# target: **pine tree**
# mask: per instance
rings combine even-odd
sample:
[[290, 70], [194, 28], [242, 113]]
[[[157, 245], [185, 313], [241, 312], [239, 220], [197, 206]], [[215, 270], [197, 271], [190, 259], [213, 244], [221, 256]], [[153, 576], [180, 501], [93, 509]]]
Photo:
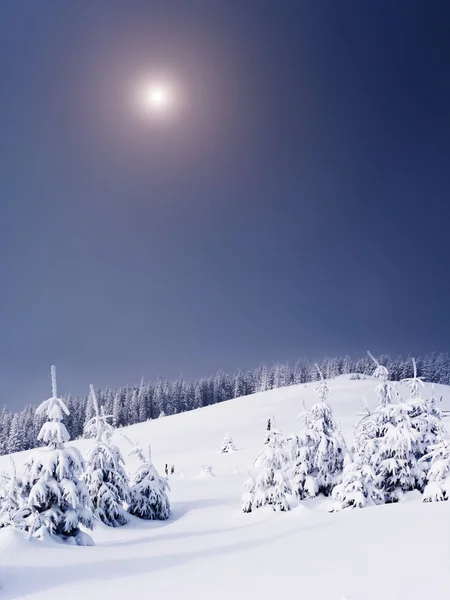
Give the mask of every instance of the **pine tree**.
[[170, 514], [170, 505], [167, 493], [170, 489], [167, 480], [159, 475], [151, 460], [151, 452], [149, 446], [147, 458], [140, 446], [136, 445], [131, 454], [136, 454], [141, 463], [134, 476], [131, 489], [131, 499], [128, 509], [129, 513], [140, 518], [148, 520], [165, 520], [169, 518]]
[[384, 498], [383, 494], [376, 485], [376, 476], [371, 466], [363, 462], [357, 454], [354, 459], [345, 466], [341, 483], [334, 487], [332, 492], [332, 496], [335, 501], [333, 510], [337, 511], [349, 508], [362, 508], [369, 505], [383, 504]]
[[85, 418], [83, 428], [83, 434], [86, 438], [85, 434], [87, 424], [91, 421], [95, 414], [95, 412], [92, 395], [89, 394], [86, 401], [85, 408]]
[[148, 409], [149, 408], [148, 397], [148, 393], [149, 391], [144, 382], [144, 379], [141, 379], [138, 395], [138, 422], [144, 422], [150, 417]]
[[12, 457], [10, 457], [12, 468], [12, 472], [11, 476], [4, 476], [1, 487], [0, 496], [0, 528], [10, 526], [19, 529], [25, 530], [27, 526], [27, 519], [31, 516], [31, 511], [24, 503], [22, 496], [22, 491], [20, 482], [17, 477], [15, 463]]
[[316, 432], [309, 428], [306, 428], [296, 436], [294, 444], [294, 461], [291, 480], [292, 488], [298, 500], [308, 499], [316, 497], [319, 491], [317, 480], [317, 473], [314, 463], [316, 450], [319, 442], [319, 438]]
[[221, 452], [223, 453], [227, 453], [236, 451], [232, 438], [226, 433], [225, 436], [222, 446]]
[[129, 424], [135, 424], [139, 422], [140, 395], [139, 390], [135, 388], [130, 392], [129, 397]]
[[121, 427], [125, 425], [125, 420], [124, 415], [123, 404], [120, 392], [118, 391], [115, 396], [113, 404], [113, 426], [116, 428]]
[[389, 403], [379, 407], [376, 412], [365, 418], [363, 426], [359, 430], [357, 449], [363, 460], [371, 466], [375, 473], [377, 484], [384, 494], [385, 502], [397, 502], [406, 490], [422, 489], [425, 477], [424, 471], [418, 466], [420, 437], [419, 433], [414, 429], [408, 404], [402, 402], [393, 404]]
[[391, 402], [392, 396], [392, 391], [391, 386], [388, 380], [389, 374], [388, 370], [385, 366], [380, 364], [378, 360], [368, 351], [367, 354], [372, 360], [375, 364], [375, 369], [372, 376], [379, 380], [379, 383], [376, 388], [376, 392], [379, 406], [383, 406]]
[[8, 453], [14, 453], [23, 450], [23, 435], [22, 431], [20, 413], [15, 413], [12, 419], [8, 442], [7, 447]]
[[243, 498], [242, 508], [246, 507], [245, 513], [266, 506], [270, 506], [275, 511], [289, 511], [290, 507], [286, 496], [292, 493], [290, 484], [286, 474], [286, 469], [289, 458], [285, 440], [281, 433], [273, 429], [270, 433], [269, 440], [255, 461], [255, 466], [263, 468], [256, 478], [254, 487], [246, 485], [247, 491]]
[[69, 435], [62, 421], [64, 414], [68, 415], [68, 409], [62, 400], [57, 397], [56, 371], [54, 365], [51, 370], [52, 378], [52, 397], [40, 404], [36, 411], [38, 415], [46, 414], [48, 420], [42, 426], [38, 439], [48, 445], [45, 449], [35, 450], [27, 463], [23, 483], [23, 492], [27, 500], [28, 506], [33, 513], [37, 528], [42, 535], [45, 531], [61, 540], [80, 545], [92, 545], [92, 539], [79, 529], [80, 525], [92, 528], [92, 517], [89, 498], [85, 485], [80, 479], [84, 470], [84, 461], [79, 451], [74, 447], [67, 448], [63, 445], [69, 440]]
[[[425, 387], [422, 378], [417, 376], [417, 368], [415, 358], [412, 359], [413, 369], [413, 376], [403, 381], [409, 389], [410, 394], [410, 398], [407, 403], [412, 426], [418, 434], [418, 438], [415, 450], [416, 458], [419, 459], [428, 454], [431, 448], [441, 443], [446, 435], [442, 422], [442, 416], [440, 411], [436, 408], [435, 403], [436, 399], [432, 396], [430, 400], [424, 400], [421, 396], [421, 390]], [[427, 471], [428, 462], [420, 462], [423, 471]]]
[[427, 484], [424, 490], [423, 497], [423, 502], [443, 501], [449, 499], [450, 495], [450, 440], [446, 440], [430, 449], [429, 454], [424, 456], [420, 462], [432, 461], [427, 476]]
[[331, 494], [332, 488], [341, 481], [345, 457], [347, 452], [346, 445], [339, 426], [333, 417], [331, 408], [326, 402], [330, 390], [319, 366], [315, 365], [320, 379], [316, 392], [321, 402], [313, 404], [310, 411], [306, 411], [305, 422], [305, 427], [295, 438], [293, 445], [293, 454], [294, 458], [291, 479], [293, 490], [298, 500], [312, 498], [321, 493], [327, 496]]
[[85, 481], [92, 503], [95, 516], [108, 526], [117, 527], [126, 524], [128, 520], [123, 504], [130, 500], [130, 490], [122, 456], [117, 446], [112, 443], [111, 439], [115, 429], [107, 421], [108, 417], [99, 410], [98, 403], [94, 389], [91, 384], [90, 389], [92, 404], [95, 415], [85, 426], [85, 437], [95, 437], [95, 445], [89, 450], [87, 455]]
[[248, 480], [243, 484], [247, 491], [243, 495], [241, 501], [241, 510], [245, 513], [252, 512], [254, 504], [254, 497], [255, 493], [256, 483], [254, 479], [250, 473]]
[[2, 410], [0, 417], [0, 454], [6, 454], [8, 451], [8, 445], [11, 425], [12, 417], [11, 413], [4, 407]]

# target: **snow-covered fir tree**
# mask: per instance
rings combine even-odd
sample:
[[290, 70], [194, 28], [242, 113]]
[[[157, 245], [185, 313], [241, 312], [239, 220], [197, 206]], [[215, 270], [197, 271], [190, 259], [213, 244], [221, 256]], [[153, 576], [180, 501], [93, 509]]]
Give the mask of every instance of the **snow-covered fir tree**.
[[433, 382], [432, 387], [431, 394], [426, 400], [428, 407], [428, 412], [432, 415], [436, 417], [440, 421], [442, 421], [442, 412], [438, 404], [443, 398], [438, 399], [435, 392], [435, 385]]
[[379, 382], [376, 387], [376, 393], [378, 401], [379, 406], [383, 406], [391, 402], [392, 398], [392, 389], [389, 380], [389, 372], [386, 366], [380, 364], [380, 363], [368, 350], [367, 355], [371, 358], [375, 365], [375, 369], [372, 375], [379, 380]]
[[272, 430], [269, 435], [269, 439], [258, 456], [255, 462], [255, 467], [262, 468], [255, 480], [254, 485], [246, 485], [247, 489], [242, 499], [241, 506], [245, 513], [265, 506], [269, 506], [275, 511], [289, 511], [290, 507], [286, 496], [292, 493], [290, 483], [286, 471], [288, 463], [290, 457], [288, 451], [286, 441], [281, 433], [277, 430]]
[[227, 453], [236, 451], [232, 438], [226, 432], [225, 437], [222, 445], [221, 452], [223, 453]]
[[150, 446], [147, 457], [139, 445], [135, 445], [131, 453], [136, 455], [139, 459], [141, 463], [133, 477], [131, 489], [131, 497], [128, 509], [129, 513], [140, 518], [148, 520], [165, 520], [169, 518], [170, 514], [170, 503], [167, 493], [170, 489], [166, 478], [160, 476], [152, 462]]
[[[416, 489], [423, 490], [426, 474], [424, 465], [418, 463], [433, 437], [432, 420], [427, 413], [426, 402], [416, 397], [408, 402], [403, 402], [400, 397], [396, 397], [396, 402], [392, 402], [394, 395], [388, 381], [388, 374], [383, 366], [377, 365], [375, 372], [381, 381], [376, 390], [380, 400], [380, 405], [375, 412], [363, 419], [355, 428], [355, 449], [364, 464], [368, 464], [374, 472], [376, 485], [383, 494], [385, 502], [396, 502], [401, 498], [404, 492]], [[418, 394], [419, 384], [415, 381], [409, 380], [414, 395]]]
[[346, 451], [345, 441], [338, 424], [335, 420], [330, 406], [323, 401], [312, 406], [309, 418], [309, 428], [318, 434], [318, 441], [315, 452], [314, 459], [315, 475], [317, 482], [318, 493], [322, 493], [326, 496], [330, 494], [334, 486], [341, 480]]
[[450, 440], [446, 439], [441, 443], [431, 448], [429, 453], [422, 458], [420, 462], [431, 462], [427, 474], [427, 484], [423, 493], [423, 502], [445, 501], [449, 499], [450, 495]]
[[31, 514], [30, 510], [23, 500], [21, 486], [17, 476], [15, 462], [10, 456], [12, 471], [11, 476], [3, 475], [0, 487], [0, 528], [7, 526], [11, 526], [20, 529], [26, 529], [27, 521]]
[[23, 479], [23, 494], [32, 513], [28, 525], [37, 529], [41, 535], [46, 532], [57, 539], [80, 545], [92, 545], [92, 539], [79, 529], [81, 524], [90, 529], [92, 525], [91, 503], [86, 487], [81, 478], [84, 471], [84, 461], [78, 449], [74, 447], [65, 448], [65, 444], [69, 439], [69, 435], [62, 421], [69, 411], [64, 403], [57, 395], [56, 371], [54, 365], [51, 370], [52, 382], [52, 397], [41, 403], [37, 409], [37, 414], [45, 414], [48, 419], [41, 428], [38, 439], [47, 445], [46, 448], [35, 450], [27, 462]]
[[245, 513], [252, 512], [253, 508], [255, 491], [256, 483], [252, 475], [250, 473], [249, 477], [244, 484], [247, 491], [243, 494], [241, 501], [241, 510]]
[[[442, 423], [442, 415], [435, 405], [435, 398], [428, 400], [422, 399], [421, 392], [424, 387], [423, 379], [417, 376], [417, 366], [414, 358], [412, 359], [413, 371], [413, 376], [402, 381], [409, 387], [410, 398], [407, 403], [408, 408], [413, 428], [417, 431], [419, 437], [415, 451], [418, 459], [429, 453], [431, 449], [440, 444], [447, 436]], [[426, 472], [429, 465], [428, 461], [421, 461], [419, 467]]]
[[424, 387], [423, 377], [419, 377], [417, 373], [417, 365], [416, 361], [413, 357], [412, 359], [413, 373], [412, 377], [406, 378], [401, 381], [406, 384], [409, 390], [409, 395], [410, 399], [414, 400], [421, 397], [421, 391]]
[[12, 419], [9, 435], [8, 446], [7, 444], [8, 453], [14, 453], [20, 451], [23, 447], [23, 429], [21, 425], [21, 413], [16, 413]]
[[305, 428], [296, 435], [293, 446], [293, 463], [291, 481], [292, 489], [298, 500], [314, 498], [318, 493], [317, 471], [315, 467], [315, 458], [318, 442], [318, 436], [316, 432], [309, 428]]
[[320, 368], [316, 366], [320, 379], [316, 392], [320, 400], [307, 411], [305, 419], [305, 429], [296, 438], [294, 448], [294, 465], [292, 471], [292, 481], [294, 492], [299, 500], [314, 497], [318, 494], [330, 495], [333, 487], [341, 481], [345, 458], [347, 451], [345, 442], [339, 426], [333, 416], [331, 407], [326, 403], [330, 390]]
[[357, 454], [354, 459], [345, 466], [343, 471], [342, 482], [333, 488], [332, 492], [332, 496], [335, 501], [333, 510], [337, 511], [349, 508], [361, 508], [372, 505], [381, 504], [384, 502], [384, 496], [376, 484], [376, 476], [372, 467], [368, 464], [363, 462]]
[[95, 437], [95, 443], [87, 453], [86, 464], [85, 482], [93, 505], [94, 515], [106, 525], [116, 527], [126, 524], [128, 520], [124, 505], [130, 498], [130, 490], [127, 476], [124, 467], [124, 462], [120, 450], [111, 440], [114, 430], [107, 420], [113, 416], [107, 416], [99, 408], [95, 390], [91, 384], [90, 389], [94, 416], [85, 424], [85, 437]]

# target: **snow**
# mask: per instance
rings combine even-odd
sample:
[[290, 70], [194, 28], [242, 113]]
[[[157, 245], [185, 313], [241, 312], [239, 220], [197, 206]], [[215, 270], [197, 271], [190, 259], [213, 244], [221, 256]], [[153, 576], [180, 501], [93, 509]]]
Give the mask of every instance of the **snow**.
[[[293, 504], [290, 512], [274, 512], [269, 508], [246, 514], [241, 511], [240, 503], [250, 471], [255, 477], [259, 471], [252, 466], [266, 439], [267, 419], [274, 414], [277, 426], [288, 439], [304, 425], [300, 416], [303, 400], [308, 409], [318, 400], [313, 383], [248, 396], [209, 407], [128, 427], [124, 431], [131, 440], [146, 448], [151, 443], [153, 463], [162, 475], [166, 463], [175, 466], [175, 474], [169, 477], [171, 514], [167, 521], [144, 521], [130, 516], [130, 523], [120, 528], [109, 528], [98, 522], [91, 535], [96, 543], [94, 547], [67, 546], [47, 540], [26, 540], [22, 533], [8, 528], [0, 530], [0, 582], [2, 599], [65, 600], [103, 598], [118, 600], [131, 595], [204, 600], [237, 600], [250, 597], [260, 600], [297, 596], [310, 600], [412, 600], [450, 597], [450, 544], [450, 502], [423, 503], [419, 492], [407, 493], [400, 503], [329, 513], [334, 500], [322, 497]], [[374, 380], [351, 380], [348, 375], [329, 382], [332, 394], [326, 399], [342, 429], [348, 446], [352, 443], [352, 428], [359, 418], [362, 396], [366, 398], [371, 409], [377, 405]], [[224, 430], [239, 441], [239, 452], [220, 453]], [[450, 388], [436, 385], [435, 396], [444, 398], [442, 409], [450, 409]], [[114, 440], [125, 457], [129, 454], [129, 444], [116, 432]], [[126, 471], [133, 474], [138, 466], [138, 457], [126, 458]], [[216, 477], [198, 477], [203, 465], [211, 465]], [[85, 454], [93, 440], [80, 440], [73, 444]], [[15, 455], [18, 473], [30, 452]], [[9, 457], [0, 457], [0, 471], [10, 469]], [[398, 388], [404, 399], [408, 398], [408, 389], [402, 384]], [[430, 395], [431, 387], [426, 383], [423, 396]]]

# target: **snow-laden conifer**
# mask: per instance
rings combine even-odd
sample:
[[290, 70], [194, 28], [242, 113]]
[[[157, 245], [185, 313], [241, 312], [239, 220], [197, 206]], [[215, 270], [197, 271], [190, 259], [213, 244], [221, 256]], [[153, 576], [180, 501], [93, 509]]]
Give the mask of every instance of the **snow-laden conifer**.
[[315, 455], [319, 439], [318, 433], [309, 428], [305, 428], [296, 435], [293, 447], [293, 460], [292, 475], [291, 479], [292, 489], [298, 500], [313, 498], [318, 494], [317, 472], [315, 466]]
[[431, 394], [426, 400], [428, 407], [428, 412], [434, 416], [441, 421], [443, 416], [440, 407], [438, 406], [438, 402], [442, 401], [442, 396], [439, 400], [435, 393], [435, 385], [433, 382], [432, 387]]
[[222, 445], [221, 452], [223, 453], [227, 453], [236, 451], [232, 438], [226, 432], [225, 437]]
[[[417, 376], [417, 367], [415, 359], [412, 359], [413, 369], [413, 377], [403, 380], [409, 389], [409, 399], [407, 403], [409, 414], [411, 418], [412, 426], [418, 434], [418, 438], [415, 448], [416, 459], [420, 459], [429, 453], [431, 449], [439, 445], [446, 437], [446, 433], [442, 423], [442, 417], [441, 413], [435, 404], [435, 398], [427, 400], [422, 397], [421, 392], [424, 387], [423, 378]], [[420, 461], [419, 466], [424, 473], [422, 480], [422, 484], [429, 466], [429, 461]]]
[[26, 464], [23, 480], [23, 491], [29, 508], [33, 514], [33, 525], [40, 535], [46, 532], [60, 540], [81, 545], [92, 545], [92, 539], [79, 529], [81, 524], [91, 529], [92, 521], [91, 505], [86, 487], [81, 479], [84, 469], [84, 460], [76, 447], [65, 448], [64, 444], [69, 440], [69, 435], [62, 421], [69, 412], [64, 402], [57, 397], [56, 371], [54, 365], [51, 370], [52, 378], [52, 397], [40, 404], [36, 411], [38, 415], [45, 414], [48, 420], [43, 424], [37, 439], [47, 444], [46, 448], [34, 450]]
[[[400, 397], [395, 395], [389, 383], [387, 369], [377, 364], [374, 374], [381, 380], [376, 389], [380, 404], [375, 412], [362, 419], [355, 429], [355, 448], [362, 462], [370, 466], [374, 472], [376, 485], [383, 494], [385, 502], [394, 502], [399, 500], [405, 491], [416, 489], [422, 490], [425, 482], [425, 468], [417, 462], [424, 454], [427, 427], [425, 427], [427, 421], [422, 411], [425, 402], [418, 398], [404, 403]], [[408, 381], [415, 396], [420, 385], [415, 381]], [[392, 402], [393, 397], [396, 401]]]
[[249, 477], [244, 484], [246, 491], [243, 495], [241, 501], [241, 510], [245, 513], [252, 512], [253, 508], [255, 488], [256, 484], [253, 476], [249, 473]]
[[297, 435], [294, 447], [294, 465], [292, 471], [292, 483], [294, 492], [299, 500], [315, 497], [318, 493], [322, 493], [327, 496], [331, 494], [333, 487], [341, 481], [345, 457], [347, 452], [345, 442], [338, 423], [334, 419], [331, 408], [326, 402], [330, 390], [320, 368], [316, 365], [320, 379], [316, 392], [319, 397], [320, 401], [312, 406], [310, 410], [306, 412], [305, 423], [305, 429]]
[[388, 370], [385, 366], [380, 364], [378, 360], [372, 355], [370, 351], [367, 351], [368, 356], [371, 358], [375, 365], [375, 369], [373, 373], [373, 377], [377, 379], [379, 382], [376, 387], [376, 393], [378, 401], [379, 406], [383, 406], [391, 402], [392, 398], [392, 389], [391, 385], [389, 381], [389, 374]]
[[128, 511], [133, 515], [146, 520], [165, 520], [169, 518], [170, 514], [170, 503], [167, 493], [170, 489], [167, 479], [159, 475], [151, 459], [151, 450], [149, 445], [147, 456], [145, 455], [141, 447], [136, 444], [131, 453], [138, 457], [140, 464], [132, 480], [131, 495]]
[[424, 502], [442, 501], [450, 499], [450, 440], [446, 439], [441, 443], [431, 448], [429, 453], [422, 458], [420, 462], [426, 462], [431, 461], [427, 475], [427, 484], [424, 490], [423, 497]]
[[111, 440], [115, 429], [106, 420], [111, 417], [105, 415], [99, 408], [94, 388], [90, 385], [90, 397], [93, 409], [95, 415], [85, 424], [85, 437], [95, 437], [95, 443], [87, 453], [86, 464], [85, 482], [91, 499], [95, 516], [108, 526], [117, 527], [128, 523], [127, 514], [123, 505], [130, 500], [130, 492], [128, 480], [124, 467], [124, 462], [120, 450]]
[[333, 510], [337, 511], [349, 508], [361, 508], [372, 505], [384, 503], [384, 495], [379, 489], [376, 484], [376, 476], [372, 467], [368, 464], [363, 462], [357, 454], [353, 460], [344, 467], [342, 482], [333, 488], [332, 496], [335, 501]]
[[11, 526], [20, 529], [27, 529], [27, 520], [31, 514], [30, 510], [23, 500], [21, 486], [17, 476], [14, 458], [10, 457], [12, 472], [9, 476], [5, 474], [2, 478], [0, 493], [0, 527]]
[[242, 499], [241, 506], [245, 513], [265, 506], [269, 506], [275, 511], [289, 511], [290, 507], [287, 499], [287, 495], [292, 493], [290, 483], [286, 471], [289, 459], [290, 458], [286, 442], [282, 434], [277, 430], [272, 429], [269, 434], [269, 438], [255, 462], [255, 467], [260, 467], [261, 469], [255, 480], [254, 485], [250, 482], [247, 486], [247, 490]]

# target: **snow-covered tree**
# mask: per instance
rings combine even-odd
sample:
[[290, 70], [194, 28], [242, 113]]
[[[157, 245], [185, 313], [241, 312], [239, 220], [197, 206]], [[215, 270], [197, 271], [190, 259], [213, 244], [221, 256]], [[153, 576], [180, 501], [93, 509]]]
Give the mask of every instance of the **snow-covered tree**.
[[290, 484], [286, 473], [286, 469], [289, 457], [286, 441], [280, 432], [273, 429], [270, 433], [268, 442], [264, 445], [263, 449], [255, 461], [255, 467], [260, 467], [261, 471], [256, 478], [254, 485], [247, 485], [247, 490], [242, 500], [242, 508], [246, 507], [245, 513], [266, 506], [271, 506], [274, 511], [289, 511], [290, 507], [286, 496], [292, 493]]
[[320, 493], [329, 496], [333, 488], [341, 480], [344, 462], [347, 451], [344, 439], [339, 426], [333, 416], [331, 407], [326, 403], [330, 390], [320, 368], [316, 365], [320, 380], [315, 392], [319, 397], [320, 401], [312, 406], [310, 411], [306, 411], [305, 428], [297, 437], [294, 446], [294, 464], [292, 472], [292, 481], [294, 492], [299, 500], [313, 497]]
[[334, 487], [332, 492], [332, 496], [335, 501], [333, 510], [337, 511], [349, 508], [362, 508], [369, 505], [382, 504], [384, 501], [384, 496], [376, 484], [376, 476], [372, 468], [369, 464], [363, 462], [357, 454], [354, 459], [345, 466], [341, 483]]
[[421, 456], [421, 438], [419, 433], [414, 427], [408, 403], [403, 402], [393, 404], [389, 403], [379, 407], [377, 411], [364, 419], [363, 426], [359, 428], [359, 433], [356, 444], [362, 459], [372, 467], [375, 473], [378, 487], [384, 492], [385, 502], [394, 502], [399, 500], [405, 491], [423, 488], [425, 477], [424, 470], [418, 465], [418, 461]]
[[423, 502], [441, 501], [448, 500], [450, 496], [450, 440], [446, 439], [445, 441], [431, 448], [429, 454], [424, 456], [420, 462], [431, 461], [430, 467], [427, 474], [427, 484], [424, 490], [423, 497]]
[[233, 442], [232, 438], [226, 432], [225, 437], [222, 446], [221, 452], [223, 453], [227, 453], [235, 451], [236, 449]]
[[18, 452], [23, 449], [23, 430], [21, 426], [21, 417], [20, 413], [15, 413], [12, 419], [9, 436], [8, 445], [8, 452], [13, 453]]
[[22, 492], [20, 483], [17, 478], [15, 462], [11, 456], [12, 473], [10, 476], [4, 475], [2, 478], [0, 494], [0, 528], [7, 526], [11, 526], [20, 529], [26, 529], [27, 523], [27, 519], [31, 516], [31, 511], [24, 502], [22, 496]]
[[121, 395], [118, 391], [115, 395], [113, 403], [113, 425], [115, 428], [122, 427], [125, 423], [125, 419], [123, 403]]
[[48, 420], [42, 426], [38, 439], [47, 444], [46, 448], [35, 450], [26, 464], [25, 473], [23, 480], [23, 493], [27, 499], [27, 503], [34, 516], [35, 525], [41, 535], [45, 531], [61, 540], [80, 545], [92, 545], [92, 539], [79, 529], [81, 524], [91, 529], [92, 521], [91, 505], [86, 487], [81, 479], [84, 469], [84, 461], [78, 449], [73, 447], [67, 448], [63, 445], [69, 440], [69, 435], [62, 421], [64, 414], [68, 415], [68, 409], [62, 400], [57, 397], [56, 371], [54, 365], [51, 370], [52, 380], [52, 397], [40, 404], [36, 411], [38, 415], [45, 414]]
[[327, 496], [330, 494], [334, 486], [341, 480], [345, 457], [347, 451], [344, 439], [339, 426], [335, 420], [330, 406], [323, 401], [312, 406], [308, 417], [309, 427], [317, 436], [317, 443], [315, 449], [313, 460], [314, 470], [313, 472], [316, 479], [318, 493], [322, 493]]
[[411, 398], [406, 403], [389, 383], [387, 368], [378, 364], [374, 373], [381, 382], [376, 389], [380, 404], [376, 411], [363, 418], [354, 430], [356, 452], [362, 465], [371, 467], [375, 477], [374, 482], [383, 495], [385, 503], [399, 501], [404, 492], [416, 489], [422, 491], [425, 484], [428, 462], [421, 460], [430, 449], [443, 439], [444, 430], [440, 421], [440, 414], [435, 407], [420, 396], [423, 385], [421, 378], [417, 376], [417, 367], [413, 359], [411, 376], [405, 382], [409, 389]]
[[241, 501], [241, 510], [245, 513], [252, 512], [253, 508], [256, 483], [252, 475], [250, 473], [248, 481], [247, 479], [244, 485], [247, 491], [243, 495]]
[[[439, 445], [446, 437], [446, 433], [442, 423], [442, 415], [435, 405], [435, 398], [428, 400], [423, 399], [421, 395], [424, 384], [421, 377], [417, 377], [417, 367], [415, 359], [412, 359], [413, 371], [413, 376], [403, 381], [409, 389], [410, 394], [410, 398], [407, 403], [412, 426], [418, 434], [418, 439], [415, 448], [416, 459], [420, 459], [429, 453], [431, 449]], [[425, 473], [428, 469], [429, 465], [429, 461], [419, 461], [419, 466]], [[423, 483], [425, 476], [420, 479]]]
[[409, 390], [410, 394], [410, 399], [414, 400], [421, 397], [421, 390], [424, 386], [423, 377], [418, 377], [417, 372], [417, 366], [416, 362], [414, 358], [412, 358], [413, 372], [413, 377], [403, 379], [402, 382], [406, 384]]
[[436, 396], [435, 391], [435, 385], [433, 382], [432, 387], [431, 396], [426, 399], [428, 407], [428, 412], [432, 415], [436, 417], [440, 421], [442, 421], [442, 412], [438, 405], [438, 402], [442, 401], [442, 396], [439, 400]]
[[213, 471], [213, 466], [209, 464], [206, 463], [201, 466], [201, 471], [198, 477], [202, 478], [207, 477], [215, 477], [215, 475]]
[[95, 416], [88, 421], [85, 426], [85, 437], [95, 437], [95, 443], [87, 454], [85, 480], [94, 511], [94, 515], [106, 525], [113, 527], [117, 527], [128, 523], [127, 514], [123, 506], [130, 498], [130, 491], [127, 476], [124, 469], [124, 462], [119, 448], [110, 441], [115, 430], [106, 420], [111, 417], [105, 415], [99, 408], [94, 386], [90, 385], [91, 400]]
[[165, 520], [169, 518], [170, 514], [170, 505], [167, 493], [170, 489], [166, 478], [160, 476], [152, 462], [150, 446], [149, 445], [147, 457], [139, 445], [135, 445], [131, 453], [136, 455], [139, 459], [141, 463], [136, 472], [132, 480], [130, 504], [128, 510], [131, 514], [143, 519], [150, 520]]
[[319, 440], [316, 432], [309, 428], [306, 428], [298, 433], [294, 440], [293, 449], [293, 456], [294, 456], [291, 481], [292, 489], [298, 500], [314, 498], [318, 493], [317, 471], [315, 467], [315, 456]]
[[376, 394], [378, 399], [378, 403], [381, 407], [391, 402], [392, 395], [392, 391], [391, 386], [388, 379], [389, 375], [388, 369], [383, 365], [381, 365], [377, 359], [368, 351], [367, 354], [371, 358], [375, 365], [375, 369], [372, 376], [379, 380], [379, 384], [376, 386]]

